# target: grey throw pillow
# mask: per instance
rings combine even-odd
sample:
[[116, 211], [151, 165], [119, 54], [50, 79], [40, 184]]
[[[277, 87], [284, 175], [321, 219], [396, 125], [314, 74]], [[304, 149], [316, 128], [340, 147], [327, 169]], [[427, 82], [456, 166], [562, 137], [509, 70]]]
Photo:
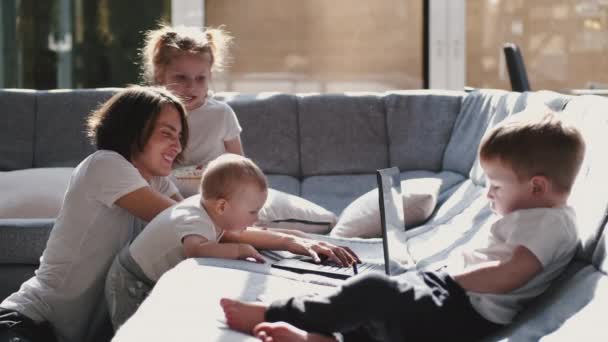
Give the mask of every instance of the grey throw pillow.
[[[373, 189], [355, 200], [344, 210], [330, 235], [340, 237], [352, 237], [369, 238], [381, 236], [379, 206], [377, 189]], [[437, 198], [442, 181], [435, 178], [419, 178], [402, 181], [403, 211], [405, 215], [405, 222], [406, 228], [410, 228], [419, 225], [427, 220], [433, 212], [437, 202]]]

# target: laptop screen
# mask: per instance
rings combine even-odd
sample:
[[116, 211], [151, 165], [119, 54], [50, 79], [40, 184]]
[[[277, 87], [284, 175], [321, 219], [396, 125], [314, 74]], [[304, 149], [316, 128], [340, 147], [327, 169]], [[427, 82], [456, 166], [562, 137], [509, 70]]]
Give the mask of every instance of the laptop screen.
[[[387, 261], [392, 259], [397, 260], [409, 260], [407, 250], [399, 246], [397, 233], [405, 231], [405, 224], [401, 188], [400, 173], [397, 167], [377, 170], [377, 178], [379, 194], [379, 203], [381, 223], [381, 227], [383, 238], [384, 260]], [[389, 262], [385, 262], [385, 269], [387, 274], [391, 275]]]

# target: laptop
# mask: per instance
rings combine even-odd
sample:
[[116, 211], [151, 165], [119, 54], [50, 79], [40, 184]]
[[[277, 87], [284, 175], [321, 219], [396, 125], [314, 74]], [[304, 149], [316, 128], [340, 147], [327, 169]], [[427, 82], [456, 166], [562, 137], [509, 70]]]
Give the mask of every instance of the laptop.
[[285, 258], [281, 252], [271, 251], [262, 251], [260, 252], [271, 260], [271, 267], [299, 273], [310, 273], [338, 279], [346, 279], [354, 275], [369, 272], [383, 272], [387, 275], [390, 275], [403, 272], [404, 268], [398, 262], [391, 258], [391, 254], [399, 249], [394, 246], [396, 232], [403, 232], [405, 228], [401, 190], [400, 173], [398, 167], [376, 170], [379, 194], [378, 201], [380, 212], [380, 224], [382, 233], [383, 263], [361, 263], [353, 267], [342, 267], [329, 260], [324, 260], [320, 263], [315, 263], [311, 257], [305, 256], [296, 256]]

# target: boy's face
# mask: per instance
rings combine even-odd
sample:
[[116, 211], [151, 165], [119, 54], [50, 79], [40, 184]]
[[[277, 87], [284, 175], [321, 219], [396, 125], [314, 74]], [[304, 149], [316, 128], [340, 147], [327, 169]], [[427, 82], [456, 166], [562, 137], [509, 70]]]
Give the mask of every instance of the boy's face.
[[207, 97], [209, 86], [209, 80], [211, 76], [211, 57], [209, 53], [195, 54], [190, 54], [182, 53], [176, 55], [164, 69], [158, 81], [163, 85], [172, 91], [175, 95], [179, 97], [187, 110], [191, 111], [203, 105]]
[[180, 139], [182, 129], [180, 115], [176, 108], [171, 105], [164, 105], [158, 116], [149, 139], [141, 152], [138, 152], [132, 156], [132, 163], [147, 181], [154, 176], [167, 176], [171, 173], [173, 164], [175, 159], [182, 150]]
[[229, 231], [241, 231], [255, 223], [258, 219], [258, 214], [265, 202], [267, 197], [267, 190], [261, 190], [257, 184], [248, 182], [240, 184], [230, 199], [226, 200], [225, 207], [223, 214], [223, 229]]
[[491, 203], [491, 209], [495, 212], [501, 215], [505, 215], [519, 209], [525, 209], [533, 207], [534, 203], [533, 191], [531, 182], [527, 181], [520, 181], [514, 171], [509, 165], [504, 163], [498, 158], [487, 160], [481, 159], [481, 166], [485, 172], [487, 180], [486, 186], [488, 187], [487, 196]]

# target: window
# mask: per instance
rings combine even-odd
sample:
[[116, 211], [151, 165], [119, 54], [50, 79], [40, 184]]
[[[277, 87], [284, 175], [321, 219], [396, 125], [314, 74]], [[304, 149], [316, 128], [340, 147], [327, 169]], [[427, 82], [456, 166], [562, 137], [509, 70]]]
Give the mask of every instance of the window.
[[138, 50], [141, 46], [144, 31], [156, 27], [158, 20], [170, 21], [170, 0], [152, 0], [140, 1], [106, 0], [93, 1], [81, 0], [1, 0], [0, 5], [0, 44], [2, 48], [0, 71], [0, 87], [11, 87], [42, 89], [65, 88], [118, 87], [139, 82]]
[[538, 0], [534, 1], [514, 0], [469, 0], [466, 5], [467, 45], [467, 86], [511, 89], [502, 51], [502, 43], [511, 42], [518, 44], [522, 52], [532, 90], [547, 89], [559, 91], [568, 91], [572, 88], [608, 88], [608, 1], [602, 0], [558, 0]]
[[235, 37], [232, 53], [233, 63], [224, 73], [214, 75], [214, 89], [218, 91], [258, 92], [263, 91], [301, 92], [382, 91], [392, 89], [418, 89], [423, 87], [422, 1], [386, 0], [381, 1], [321, 0], [271, 0], [259, 1], [237, 0], [205, 0], [205, 25], [210, 26], [223, 25]]

